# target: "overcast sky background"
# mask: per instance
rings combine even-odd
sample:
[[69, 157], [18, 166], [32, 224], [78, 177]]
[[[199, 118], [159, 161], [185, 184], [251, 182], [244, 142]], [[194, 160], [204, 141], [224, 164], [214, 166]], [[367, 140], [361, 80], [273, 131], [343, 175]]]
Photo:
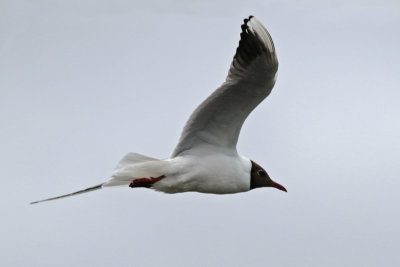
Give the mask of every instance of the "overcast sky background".
[[[0, 4], [0, 238], [0, 266], [400, 266], [400, 249], [400, 106], [400, 5], [398, 1], [203, 1], [45, 1], [2, 0]], [[264, 166], [272, 178], [286, 187], [288, 193], [269, 188], [238, 194], [221, 196], [193, 193], [169, 195], [144, 189], [114, 188], [32, 206], [31, 201], [79, 190], [105, 181], [119, 160], [129, 151], [166, 159], [176, 144], [185, 121], [196, 106], [224, 81], [238, 42], [242, 20], [250, 14], [255, 15], [269, 30], [275, 43], [280, 63], [278, 80], [272, 93], [250, 116], [243, 127], [238, 146], [239, 152]]]

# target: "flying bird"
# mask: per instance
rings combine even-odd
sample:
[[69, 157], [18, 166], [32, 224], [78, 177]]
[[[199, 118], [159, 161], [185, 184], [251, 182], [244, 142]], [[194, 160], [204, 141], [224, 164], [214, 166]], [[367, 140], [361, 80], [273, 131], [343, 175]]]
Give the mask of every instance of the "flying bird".
[[273, 181], [262, 167], [253, 161], [238, 154], [236, 146], [241, 128], [245, 120], [252, 110], [269, 95], [276, 81], [278, 62], [274, 45], [271, 36], [263, 25], [254, 16], [250, 16], [241, 26], [240, 42], [232, 61], [226, 81], [198, 106], [187, 121], [177, 145], [169, 158], [165, 160], [157, 159], [135, 153], [128, 153], [117, 165], [108, 181], [92, 187], [69, 194], [33, 202], [31, 204], [62, 198], [114, 186], [144, 187], [167, 193], [176, 193], [193, 191], [203, 193], [226, 194], [243, 192], [262, 187], [273, 187], [286, 192], [283, 186]]

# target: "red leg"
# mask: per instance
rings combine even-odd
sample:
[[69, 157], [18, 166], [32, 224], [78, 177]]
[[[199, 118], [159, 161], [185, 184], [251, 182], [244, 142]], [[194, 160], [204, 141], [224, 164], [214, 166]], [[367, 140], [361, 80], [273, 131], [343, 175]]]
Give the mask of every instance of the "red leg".
[[130, 187], [134, 188], [135, 187], [143, 187], [150, 188], [154, 183], [159, 181], [163, 178], [165, 178], [165, 175], [161, 175], [161, 176], [154, 178], [155, 177], [145, 178], [138, 178], [132, 181], [129, 186]]

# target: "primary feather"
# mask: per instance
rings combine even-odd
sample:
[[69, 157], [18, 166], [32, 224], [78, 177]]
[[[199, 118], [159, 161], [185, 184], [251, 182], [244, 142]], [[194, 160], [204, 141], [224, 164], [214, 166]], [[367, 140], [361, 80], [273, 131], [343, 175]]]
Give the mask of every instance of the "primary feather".
[[241, 128], [243, 123], [252, 110], [264, 99], [269, 95], [275, 83], [276, 74], [278, 67], [278, 62], [273, 42], [268, 32], [260, 22], [251, 15], [242, 26], [241, 39], [225, 82], [204, 101], [200, 104], [192, 114], [186, 124], [181, 135], [179, 142], [172, 154], [170, 158], [188, 153], [188, 151], [199, 145], [204, 143], [222, 148], [231, 149], [235, 149]]

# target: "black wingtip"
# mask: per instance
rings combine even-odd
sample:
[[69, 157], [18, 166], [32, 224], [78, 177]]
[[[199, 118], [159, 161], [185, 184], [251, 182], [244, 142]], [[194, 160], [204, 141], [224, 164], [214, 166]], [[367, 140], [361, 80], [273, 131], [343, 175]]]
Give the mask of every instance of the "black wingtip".
[[248, 24], [254, 16], [250, 15], [249, 17], [244, 19], [244, 23], [241, 26], [241, 31], [239, 45], [237, 48], [234, 58], [234, 64], [238, 63], [241, 64], [249, 63], [257, 56], [261, 54], [265, 50], [262, 46], [258, 44], [259, 40], [257, 34], [250, 30], [250, 25]]
[[244, 23], [246, 23], [243, 25], [247, 25], [247, 23], [255, 16], [250, 15], [249, 17], [244, 19]]

